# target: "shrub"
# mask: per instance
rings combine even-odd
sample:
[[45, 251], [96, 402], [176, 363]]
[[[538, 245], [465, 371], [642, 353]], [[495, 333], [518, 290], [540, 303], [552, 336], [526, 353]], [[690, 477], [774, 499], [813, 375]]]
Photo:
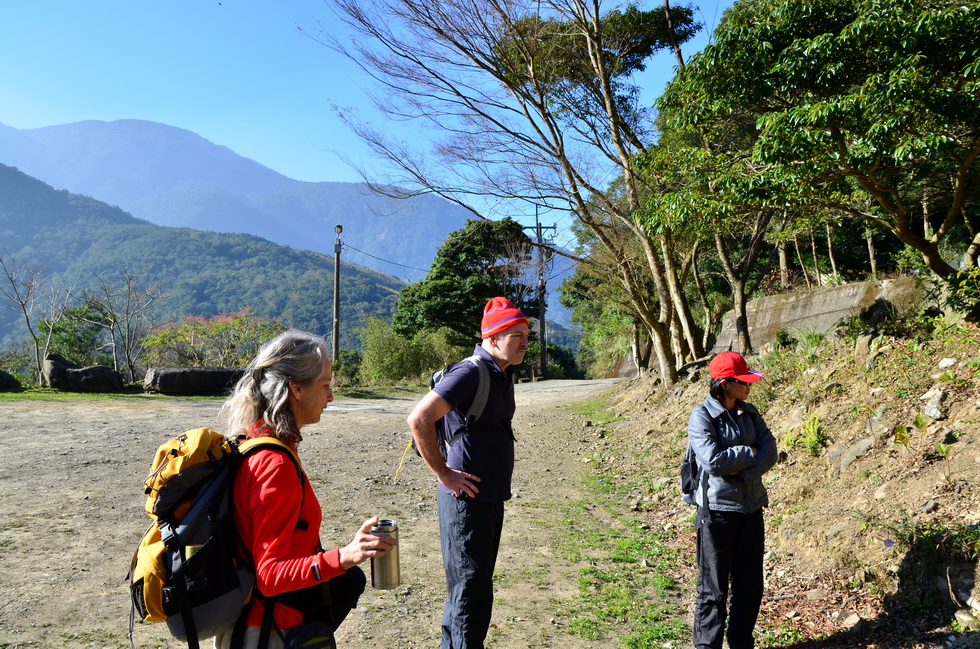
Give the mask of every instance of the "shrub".
[[409, 339], [396, 334], [388, 321], [376, 318], [369, 318], [366, 326], [360, 329], [359, 334], [364, 346], [359, 374], [360, 379], [366, 383], [390, 383], [405, 380], [419, 381], [445, 362], [439, 352], [440, 345], [436, 334], [421, 332]]
[[957, 312], [963, 314], [966, 319], [971, 322], [980, 322], [980, 267], [973, 267], [958, 272], [947, 279], [949, 291], [948, 306]]
[[144, 363], [148, 366], [179, 366], [202, 367], [207, 366], [230, 367], [243, 367], [254, 357], [261, 345], [287, 329], [276, 320], [253, 316], [245, 309], [232, 314], [223, 314], [209, 318], [199, 317], [189, 317], [178, 323], [169, 323], [154, 330], [144, 340]]
[[828, 443], [828, 438], [826, 429], [820, 425], [819, 417], [818, 413], [812, 413], [805, 421], [799, 432], [793, 433], [788, 433], [784, 436], [783, 443], [789, 446], [802, 447], [806, 449], [809, 455], [815, 457], [819, 456], [821, 451]]

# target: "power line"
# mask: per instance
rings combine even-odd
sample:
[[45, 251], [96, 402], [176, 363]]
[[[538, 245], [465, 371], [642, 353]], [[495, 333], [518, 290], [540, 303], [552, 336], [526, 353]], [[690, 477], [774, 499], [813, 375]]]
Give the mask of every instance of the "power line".
[[343, 243], [344, 247], [364, 255], [383, 262], [394, 265], [413, 270], [417, 270], [423, 272], [428, 272], [428, 269], [423, 269], [402, 264], [381, 258], [356, 248], [347, 243]]

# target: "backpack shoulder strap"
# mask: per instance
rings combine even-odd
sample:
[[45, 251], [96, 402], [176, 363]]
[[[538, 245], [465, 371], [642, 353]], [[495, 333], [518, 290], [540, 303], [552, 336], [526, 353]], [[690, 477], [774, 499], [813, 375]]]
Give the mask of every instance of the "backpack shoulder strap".
[[476, 421], [482, 414], [486, 406], [488, 399], [490, 387], [489, 382], [489, 371], [484, 360], [479, 356], [475, 354], [464, 360], [476, 366], [478, 370], [478, 387], [471, 405], [466, 414], [466, 421], [468, 424]]
[[284, 452], [290, 457], [296, 467], [298, 472], [302, 474], [302, 468], [301, 463], [298, 457], [291, 447], [278, 439], [273, 437], [258, 437], [245, 440], [238, 444], [238, 448], [239, 452], [246, 455], [253, 451], [265, 449], [270, 450], [276, 450]]
[[[700, 465], [689, 441], [689, 448], [694, 459], [698, 464], [700, 475], [700, 488], [702, 492], [702, 501], [704, 509], [709, 509], [708, 488], [709, 490], [709, 476], [706, 470]], [[717, 417], [712, 417], [709, 411], [703, 404], [698, 404], [705, 412], [717, 437]]]

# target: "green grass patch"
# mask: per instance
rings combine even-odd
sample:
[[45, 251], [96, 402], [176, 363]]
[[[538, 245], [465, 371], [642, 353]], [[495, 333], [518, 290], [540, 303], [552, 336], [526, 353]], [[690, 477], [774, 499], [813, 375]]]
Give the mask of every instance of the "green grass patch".
[[147, 393], [137, 390], [114, 393], [94, 393], [64, 392], [47, 388], [30, 388], [14, 391], [0, 392], [0, 402], [31, 401], [59, 401], [63, 402], [107, 400], [146, 401], [172, 398], [189, 399], [217, 399], [221, 397], [167, 397], [160, 395]]
[[599, 398], [565, 405], [561, 408], [571, 411], [589, 418], [594, 426], [601, 426], [621, 420], [621, 417], [609, 411], [611, 404], [607, 399]]
[[[567, 630], [571, 635], [631, 649], [654, 649], [684, 636], [683, 614], [675, 600], [679, 593], [677, 585], [668, 573], [677, 560], [676, 552], [665, 543], [663, 537], [623, 510], [618, 497], [621, 485], [600, 472], [585, 476], [585, 481], [593, 496], [586, 501], [563, 504], [559, 519], [564, 526], [555, 537], [556, 554], [580, 566], [577, 581], [578, 595], [557, 603], [569, 620]], [[613, 521], [598, 522], [595, 514], [597, 510]]]
[[[200, 401], [223, 401], [227, 396], [171, 396], [144, 392], [138, 386], [121, 392], [99, 393], [65, 392], [47, 388], [24, 388], [12, 391], [0, 391], [0, 402], [37, 401], [52, 401], [61, 402], [114, 400], [137, 401], [183, 400]], [[352, 399], [376, 399], [401, 397], [416, 398], [424, 394], [424, 390], [399, 386], [371, 386], [369, 387], [345, 387], [334, 390], [335, 398]]]

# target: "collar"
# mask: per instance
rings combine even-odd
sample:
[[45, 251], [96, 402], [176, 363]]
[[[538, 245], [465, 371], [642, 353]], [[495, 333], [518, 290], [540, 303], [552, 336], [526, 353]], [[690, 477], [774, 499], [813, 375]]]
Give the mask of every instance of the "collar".
[[[264, 420], [259, 420], [251, 427], [246, 435], [246, 438], [251, 439], [263, 437], [269, 437], [278, 439], [273, 428], [266, 424]], [[298, 453], [297, 442], [296, 438], [290, 438], [290, 440], [283, 442], [292, 449], [294, 453]]]
[[[720, 417], [726, 410], [719, 400], [709, 395], [704, 401], [704, 405], [712, 419]], [[744, 413], [744, 402], [740, 400], [736, 400], [735, 408], [734, 410], [737, 417]]]

